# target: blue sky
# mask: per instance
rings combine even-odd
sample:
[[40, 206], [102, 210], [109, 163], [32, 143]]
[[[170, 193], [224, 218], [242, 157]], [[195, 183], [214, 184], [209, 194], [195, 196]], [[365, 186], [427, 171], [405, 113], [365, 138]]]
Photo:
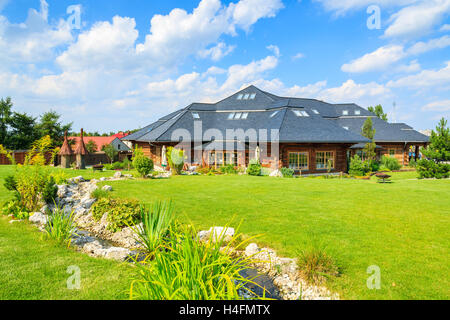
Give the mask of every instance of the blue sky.
[[[12, 96], [17, 110], [37, 115], [51, 108], [62, 114], [64, 121], [74, 121], [74, 129], [84, 128], [89, 131], [113, 131], [139, 128], [170, 112], [194, 102], [214, 102], [250, 84], [280, 95], [313, 98], [335, 103], [355, 102], [364, 107], [382, 103], [391, 121], [406, 122], [418, 129], [433, 128], [440, 117], [450, 118], [450, 0], [371, 0], [235, 0], [231, 1], [209, 0], [195, 1], [93, 0], [0, 0], [0, 97]], [[367, 21], [375, 12], [366, 13], [372, 4], [380, 14], [380, 29], [368, 28]], [[80, 11], [80, 29], [75, 28], [67, 7], [78, 4]], [[393, 101], [397, 104], [394, 114]]]

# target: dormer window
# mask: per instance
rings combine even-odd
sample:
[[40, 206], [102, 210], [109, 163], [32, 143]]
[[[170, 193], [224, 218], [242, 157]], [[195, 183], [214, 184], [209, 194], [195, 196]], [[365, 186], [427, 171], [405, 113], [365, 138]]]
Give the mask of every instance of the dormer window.
[[348, 116], [349, 115], [349, 111], [347, 110], [345, 110], [341, 113], [345, 116]]
[[196, 119], [200, 119], [200, 117], [198, 113], [192, 113], [193, 118]]
[[239, 94], [237, 97], [237, 100], [242, 100], [244, 95], [243, 94]]

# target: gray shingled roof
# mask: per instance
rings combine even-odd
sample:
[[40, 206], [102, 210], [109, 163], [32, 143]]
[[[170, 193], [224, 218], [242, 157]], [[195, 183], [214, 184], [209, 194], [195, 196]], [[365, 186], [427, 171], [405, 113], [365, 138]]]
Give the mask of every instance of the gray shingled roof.
[[[390, 124], [375, 117], [373, 113], [355, 104], [331, 104], [313, 99], [280, 97], [250, 86], [216, 103], [193, 103], [187, 107], [172, 113], [164, 117], [135, 133], [124, 138], [123, 140], [150, 142], [180, 142], [180, 137], [189, 133], [191, 139], [197, 141], [194, 137], [194, 124], [201, 122], [203, 134], [208, 136], [199, 139], [203, 141], [228, 140], [227, 132], [240, 129], [248, 134], [254, 132], [258, 133], [260, 129], [267, 129], [269, 136], [267, 140], [271, 140], [270, 136], [271, 130], [279, 130], [279, 142], [325, 143], [364, 143], [369, 141], [361, 135], [361, 126], [368, 117], [374, 117], [374, 125], [377, 131], [375, 138], [377, 142], [391, 141], [400, 142], [427, 142], [428, 138], [405, 124]], [[229, 120], [230, 113], [239, 111], [248, 113], [247, 119]], [[306, 111], [309, 117], [298, 117], [293, 110]], [[255, 94], [254, 99], [237, 99], [242, 95], [250, 95]], [[244, 141], [253, 141], [255, 137], [250, 134]], [[193, 113], [199, 114], [199, 119], [194, 119]], [[265, 141], [265, 137], [258, 137], [257, 141]]]

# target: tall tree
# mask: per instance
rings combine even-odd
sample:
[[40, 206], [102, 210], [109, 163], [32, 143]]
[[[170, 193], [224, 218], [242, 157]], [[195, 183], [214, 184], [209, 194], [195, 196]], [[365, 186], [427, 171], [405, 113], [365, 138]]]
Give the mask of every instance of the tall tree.
[[367, 110], [373, 113], [379, 118], [385, 121], [388, 121], [388, 118], [386, 113], [384, 113], [383, 107], [379, 104], [374, 107], [370, 106]]
[[422, 152], [427, 158], [431, 159], [437, 163], [450, 161], [450, 128], [447, 127], [447, 121], [443, 117], [436, 128], [436, 131], [432, 131], [430, 139], [430, 144], [427, 148], [422, 150]]
[[86, 148], [90, 154], [97, 152], [98, 148], [98, 147], [95, 141], [93, 140], [89, 140], [86, 145]]
[[0, 143], [1, 145], [5, 145], [7, 144], [8, 132], [8, 127], [11, 116], [13, 104], [11, 99], [12, 98], [8, 97], [5, 99], [1, 98], [0, 103]]
[[25, 113], [20, 113], [14, 112], [10, 119], [10, 123], [11, 131], [9, 135], [8, 142], [8, 148], [15, 150], [25, 150], [29, 149], [34, 141], [40, 138], [39, 133], [36, 126], [36, 118], [30, 116]]
[[59, 121], [61, 116], [56, 112], [51, 110], [51, 111], [44, 113], [41, 117], [38, 126], [39, 131], [41, 136], [49, 135], [56, 146], [61, 146], [63, 141], [65, 131], [70, 131], [72, 127], [72, 123], [63, 124]]
[[369, 161], [375, 160], [376, 155], [375, 151], [376, 147], [376, 145], [374, 141], [374, 138], [376, 131], [373, 127], [373, 123], [371, 118], [369, 116], [363, 125], [362, 130], [362, 135], [370, 140], [372, 142], [367, 143], [363, 151], [364, 151], [366, 156]]

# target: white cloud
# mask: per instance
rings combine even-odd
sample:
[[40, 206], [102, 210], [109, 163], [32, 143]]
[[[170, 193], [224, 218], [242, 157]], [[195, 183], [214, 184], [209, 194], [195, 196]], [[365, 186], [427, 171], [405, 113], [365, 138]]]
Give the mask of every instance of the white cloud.
[[450, 111], [450, 100], [440, 100], [442, 101], [437, 101], [430, 103], [426, 105], [421, 109], [424, 111]]
[[323, 90], [318, 96], [320, 98], [326, 101], [338, 103], [341, 102], [350, 102], [363, 101], [366, 99], [371, 99], [375, 98], [384, 97], [391, 94], [390, 89], [385, 87], [386, 86], [373, 82], [363, 84], [359, 84], [350, 79], [345, 82], [339, 87], [331, 88]]
[[295, 85], [285, 90], [287, 96], [298, 97], [310, 98], [311, 97], [316, 97], [325, 89], [327, 85], [327, 81], [320, 81], [313, 84], [309, 84], [305, 86], [301, 87], [302, 86]]
[[18, 24], [10, 23], [6, 17], [0, 15], [0, 58], [2, 65], [14, 63], [30, 63], [48, 60], [54, 56], [53, 50], [59, 46], [72, 42], [72, 36], [70, 28], [66, 22], [61, 20], [55, 25], [48, 24], [48, 5], [45, 0], [41, 0], [40, 12], [34, 9], [29, 10], [26, 21]]
[[352, 73], [357, 73], [373, 71], [377, 71], [385, 69], [394, 63], [400, 60], [405, 57], [405, 53], [402, 46], [398, 45], [387, 46], [381, 47], [374, 51], [354, 60], [347, 64], [344, 64], [341, 68], [342, 71]]
[[298, 53], [291, 58], [294, 60], [296, 60], [304, 58], [305, 56], [304, 54], [299, 52], [300, 53]]
[[449, 14], [450, 6], [450, 0], [427, 0], [404, 8], [391, 16], [390, 21], [392, 21], [391, 25], [385, 31], [384, 36], [389, 38], [400, 37], [419, 37], [429, 33], [436, 25], [440, 24], [444, 17]]
[[441, 49], [450, 46], [450, 36], [446, 35], [442, 37], [437, 39], [432, 39], [426, 42], [418, 42], [408, 49], [408, 53], [417, 55], [420, 54], [436, 49]]
[[202, 50], [200, 50], [199, 55], [200, 57], [205, 58], [210, 58], [211, 60], [216, 62], [220, 60], [224, 57], [231, 53], [236, 47], [237, 46], [230, 46], [223, 42], [221, 42], [211, 48]]
[[450, 61], [447, 61], [445, 67], [441, 69], [437, 70], [424, 70], [419, 73], [412, 75], [400, 78], [394, 81], [394, 80], [388, 82], [386, 86], [393, 88], [399, 87], [414, 88], [420, 88], [441, 87], [445, 85], [450, 83]]
[[410, 73], [417, 72], [421, 70], [421, 67], [417, 60], [414, 60], [409, 63], [410, 64], [405, 65], [401, 65], [395, 68], [394, 70], [395, 72], [404, 73]]
[[441, 33], [442, 32], [450, 31], [450, 24], [444, 24], [440, 29]]
[[242, 0], [235, 4], [231, 3], [229, 7], [229, 11], [231, 14], [233, 19], [233, 23], [242, 28], [248, 31], [250, 27], [260, 19], [263, 18], [270, 18], [275, 16], [278, 11], [284, 7], [284, 6], [281, 0], [266, 0], [262, 1], [258, 0]]
[[135, 42], [138, 36], [138, 32], [135, 28], [136, 24], [134, 19], [114, 16], [112, 23], [106, 22], [101, 22], [97, 23], [89, 30], [79, 35], [77, 42], [72, 44], [68, 49], [57, 58], [57, 63], [65, 70], [80, 70], [92, 68], [122, 68], [132, 61], [136, 58], [134, 47]]
[[[58, 58], [58, 62], [62, 67], [76, 70], [86, 68], [122, 68], [129, 71], [131, 67], [148, 70], [163, 68], [173, 68], [182, 62], [185, 57], [193, 55], [218, 61], [235, 49], [219, 39], [223, 35], [236, 35], [236, 28], [242, 28], [246, 30], [260, 19], [268, 17], [273, 17], [282, 6], [280, 0], [269, 0], [259, 3], [256, 7], [253, 0], [241, 0], [236, 3], [231, 3], [227, 6], [223, 6], [220, 0], [202, 0], [192, 13], [178, 8], [174, 9], [167, 15], [155, 15], [151, 20], [150, 33], [146, 35], [144, 43], [136, 43], [138, 36], [135, 20], [131, 18], [115, 16], [112, 23], [100, 21], [89, 30], [80, 35], [77, 42], [71, 45], [69, 49]], [[253, 6], [253, 10], [249, 9]]]
[[335, 12], [337, 16], [338, 15], [342, 15], [349, 11], [357, 10], [361, 9], [365, 9], [371, 5], [375, 4], [384, 7], [393, 7], [407, 5], [411, 4], [416, 3], [421, 0], [380, 0], [376, 1], [370, 0], [313, 0], [322, 4], [326, 10]]
[[270, 46], [265, 47], [269, 50], [273, 52], [276, 57], [280, 57], [280, 50], [278, 46], [274, 45], [268, 45]]

